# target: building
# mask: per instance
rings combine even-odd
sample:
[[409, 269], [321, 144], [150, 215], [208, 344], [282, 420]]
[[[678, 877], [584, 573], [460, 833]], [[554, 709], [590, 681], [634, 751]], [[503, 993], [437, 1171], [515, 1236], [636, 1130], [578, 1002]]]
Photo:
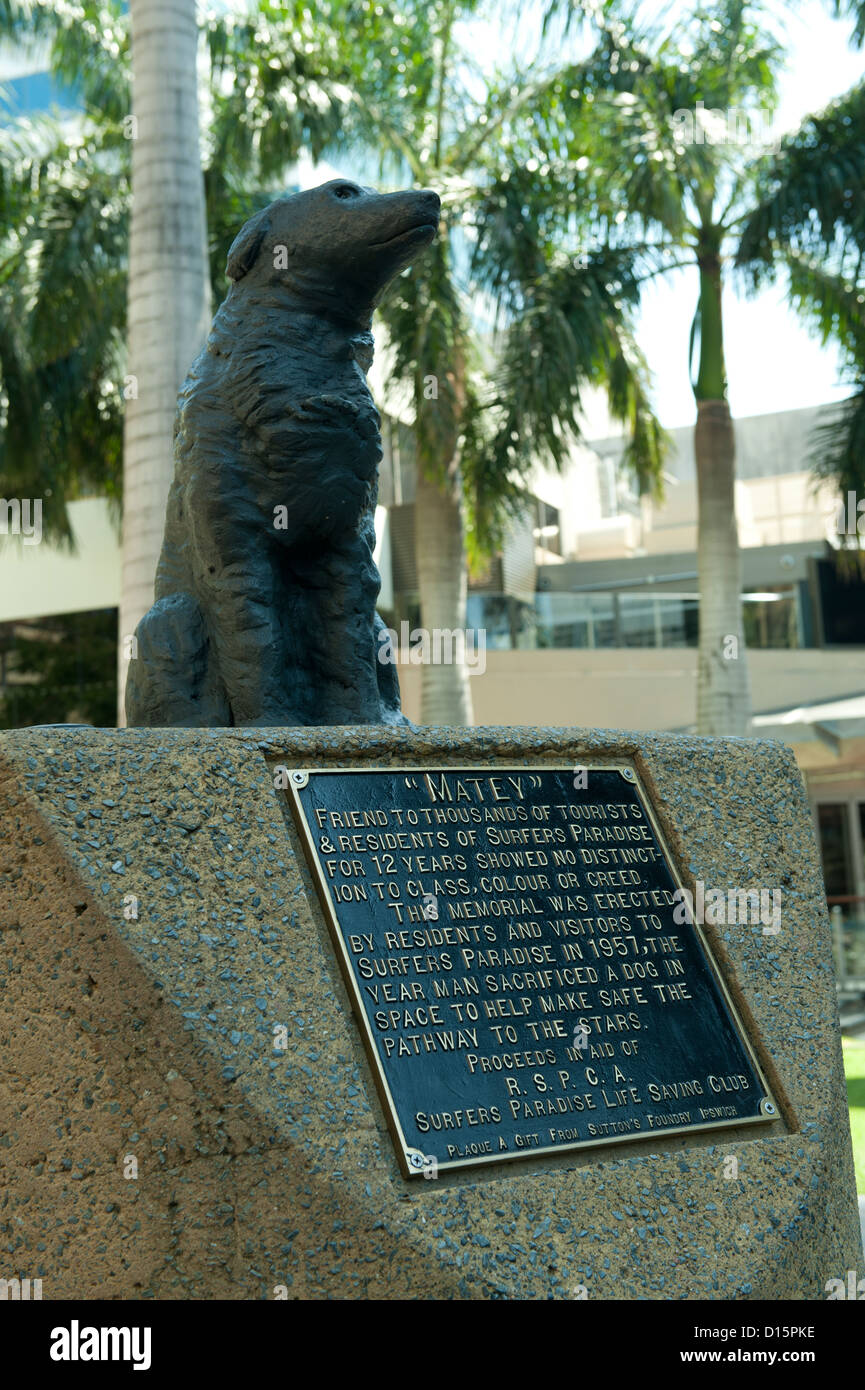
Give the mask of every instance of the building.
[[[662, 504], [638, 497], [620, 469], [622, 439], [608, 435], [579, 450], [566, 474], [535, 477], [533, 510], [483, 578], [470, 586], [468, 626], [486, 631], [486, 670], [472, 679], [475, 721], [481, 724], [529, 724], [693, 731], [695, 727], [698, 620], [696, 489], [692, 429], [673, 430]], [[844, 972], [865, 981], [865, 782], [865, 583], [856, 565], [845, 567], [838, 540], [838, 498], [826, 487], [815, 487], [811, 467], [819, 410], [808, 409], [737, 420], [736, 511], [742, 548], [744, 621], [754, 711], [753, 734], [791, 745], [805, 778], [817, 828], [834, 927], [845, 942]], [[398, 437], [386, 456], [382, 495], [389, 509], [391, 616], [416, 622], [419, 610], [414, 564], [411, 466]], [[400, 667], [404, 706], [411, 717], [419, 716], [418, 668]], [[856, 516], [844, 518], [855, 532]]]

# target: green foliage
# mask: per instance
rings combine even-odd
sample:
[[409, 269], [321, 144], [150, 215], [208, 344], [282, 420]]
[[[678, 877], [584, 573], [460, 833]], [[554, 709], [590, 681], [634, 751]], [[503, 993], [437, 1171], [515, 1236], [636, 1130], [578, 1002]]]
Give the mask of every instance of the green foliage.
[[342, 89], [337, 36], [328, 24], [332, 7], [324, 3], [312, 9], [299, 2], [277, 3], [263, 0], [246, 13], [227, 13], [204, 22], [217, 97], [209, 138], [211, 167], [222, 171], [237, 187], [242, 173], [252, 173], [267, 188], [304, 149], [316, 159], [338, 136], [347, 93]]
[[865, 41], [865, 0], [830, 0], [836, 16], [852, 18], [854, 25], [852, 41], [861, 47]]
[[[647, 371], [634, 347], [630, 324], [644, 278], [695, 259], [711, 236], [724, 255], [744, 209], [750, 213], [737, 255], [755, 284], [774, 267], [779, 244], [799, 259], [795, 298], [821, 332], [855, 338], [855, 307], [842, 285], [858, 285], [865, 213], [860, 174], [865, 146], [865, 99], [860, 88], [810, 122], [769, 159], [756, 164], [741, 144], [688, 140], [680, 116], [697, 108], [772, 112], [781, 41], [769, 7], [729, 0], [646, 25], [637, 19], [646, 8], [622, 3], [550, 3], [538, 51], [489, 74], [472, 56], [473, 23], [517, 10], [468, 0], [406, 0], [398, 9], [364, 0], [332, 0], [319, 6], [258, 0], [246, 12], [211, 15], [203, 23], [212, 65], [211, 120], [205, 134], [205, 178], [212, 279], [217, 300], [227, 290], [223, 262], [236, 227], [278, 192], [298, 156], [345, 158], [384, 181], [431, 183], [444, 194], [444, 233], [434, 252], [401, 279], [381, 311], [396, 351], [396, 373], [415, 392], [418, 456], [427, 471], [445, 477], [457, 458], [464, 476], [478, 541], [491, 539], [525, 495], [524, 476], [535, 460], [561, 465], [578, 437], [579, 411], [586, 386], [606, 386], [613, 414], [628, 430], [627, 459], [642, 487], [657, 487], [665, 442], [651, 411]], [[129, 112], [128, 14], [122, 0], [0, 0], [0, 32], [48, 41], [54, 74], [78, 93], [90, 118], [77, 147], [43, 123], [3, 127], [0, 151], [0, 469], [11, 486], [55, 497], [46, 517], [49, 534], [68, 536], [63, 500], [99, 486], [119, 496], [129, 146], [122, 123]], [[837, 0], [835, 11], [852, 15], [861, 42], [862, 0]], [[827, 256], [840, 285], [818, 284], [817, 268]], [[572, 36], [592, 38], [586, 58], [574, 62]], [[440, 382], [434, 410], [421, 389], [431, 374]]]
[[[396, 285], [381, 310], [395, 349], [396, 374], [415, 395], [417, 459], [431, 477], [464, 476], [476, 550], [492, 544], [505, 518], [525, 497], [524, 475], [537, 459], [561, 464], [577, 435], [582, 386], [608, 384], [615, 412], [629, 427], [629, 459], [645, 484], [658, 479], [663, 441], [650, 409], [645, 369], [632, 345], [628, 316], [636, 303], [635, 256], [622, 250], [598, 251], [573, 275], [562, 247], [578, 242], [577, 183], [568, 154], [532, 169], [532, 158], [567, 115], [561, 94], [578, 80], [574, 64], [518, 63], [489, 77], [473, 59], [468, 35], [477, 16], [491, 10], [473, 0], [407, 0], [398, 10], [361, 0], [333, 0], [320, 6], [260, 0], [245, 12], [221, 13], [204, 21], [212, 69], [209, 126], [205, 133], [205, 184], [212, 279], [217, 300], [225, 293], [224, 258], [237, 227], [279, 190], [299, 156], [351, 158], [380, 180], [434, 184], [444, 197], [443, 232], [433, 251]], [[54, 132], [28, 144], [20, 127], [7, 127], [0, 165], [0, 274], [8, 291], [0, 317], [2, 469], [11, 491], [41, 492], [55, 501], [45, 512], [48, 536], [69, 538], [64, 501], [95, 486], [119, 496], [129, 147], [123, 122], [129, 111], [128, 15], [119, 0], [1, 0], [0, 29], [49, 41], [53, 71], [80, 94], [88, 117], [77, 149]], [[492, 304], [493, 322], [478, 332], [479, 293]], [[424, 397], [423, 383], [433, 375], [439, 386], [434, 400]]]
[[66, 502], [99, 491], [119, 505], [122, 473], [123, 345], [125, 331], [129, 180], [128, 146], [122, 121], [130, 112], [127, 20], [121, 0], [6, 0], [0, 10], [0, 33], [19, 40], [31, 37], [48, 44], [51, 68], [58, 80], [76, 93], [85, 110], [80, 134], [72, 136], [57, 117], [20, 118], [0, 128], [0, 494], [43, 498], [45, 535], [53, 541], [72, 545]]
[[757, 286], [777, 267], [777, 253], [783, 248], [808, 256], [824, 258], [856, 279], [865, 249], [865, 200], [862, 195], [862, 171], [865, 166], [865, 83], [858, 85], [817, 115], [809, 116], [796, 131], [785, 137], [758, 168], [757, 201], [743, 228], [737, 255], [738, 264], [746, 267]]
[[[838, 405], [825, 408], [811, 442], [810, 460], [816, 478], [835, 485], [840, 493], [865, 490], [865, 278], [865, 202], [862, 173], [865, 164], [865, 83], [860, 83], [821, 112], [809, 116], [764, 159], [757, 173], [758, 201], [743, 225], [736, 261], [752, 291], [784, 274], [788, 278], [791, 298], [806, 323], [824, 344], [833, 340], [841, 350], [842, 379], [852, 387], [850, 396]], [[837, 4], [835, 11], [856, 16], [855, 41], [865, 38], [865, 6], [860, 3]]]
[[865, 320], [863, 314], [865, 287], [851, 282], [823, 262], [811, 259], [786, 246], [783, 253], [783, 262], [789, 275], [791, 296], [801, 315], [823, 343], [834, 340], [841, 348], [843, 379], [851, 388], [851, 394], [842, 402], [822, 410], [810, 444], [810, 463], [816, 479], [834, 486], [842, 497], [850, 490], [860, 494], [865, 486]]
[[118, 138], [122, 138], [121, 123], [130, 110], [130, 69], [128, 7], [126, 0], [0, 0], [0, 34], [19, 40], [33, 38], [48, 43], [50, 67], [57, 80], [78, 95], [86, 113], [94, 118], [104, 132], [112, 125]]
[[12, 728], [44, 723], [78, 722], [106, 728], [115, 725], [116, 699], [117, 612], [112, 610], [53, 616], [21, 632], [12, 624], [0, 625], [0, 662], [5, 663], [7, 677], [5, 685], [0, 687], [0, 728]]
[[[643, 275], [685, 264], [698, 268], [699, 290], [691, 338], [700, 358], [693, 388], [698, 400], [726, 395], [721, 297], [724, 265], [732, 247], [738, 217], [752, 202], [757, 158], [745, 136], [770, 117], [776, 102], [775, 75], [783, 55], [779, 37], [764, 6], [731, 0], [676, 15], [666, 28], [662, 22], [641, 27], [627, 7], [609, 0], [596, 15], [597, 45], [585, 64], [587, 80], [562, 96], [559, 129], [549, 135], [554, 148], [582, 172], [587, 198], [595, 216], [595, 235], [619, 249], [644, 241], [643, 262], [650, 250], [656, 266], [642, 269]], [[564, 7], [553, 2], [551, 17]]]
[[[407, 1], [398, 10], [354, 0], [332, 1], [323, 12], [330, 29], [327, 43], [307, 11], [293, 21], [301, 26], [301, 42], [287, 43], [273, 6], [265, 0], [240, 24], [218, 25], [219, 62], [236, 76], [218, 106], [215, 123], [224, 162], [232, 169], [251, 159], [262, 183], [281, 177], [301, 140], [315, 153], [337, 158], [351, 149], [355, 164], [396, 185], [417, 181], [434, 186], [443, 196], [442, 230], [434, 248], [393, 286], [380, 311], [394, 349], [394, 374], [413, 394], [418, 465], [444, 485], [461, 474], [469, 510], [471, 551], [478, 556], [494, 545], [506, 520], [526, 499], [526, 476], [537, 461], [562, 466], [579, 435], [578, 414], [584, 385], [609, 386], [614, 409], [629, 429], [629, 460], [647, 486], [659, 479], [664, 440], [651, 412], [645, 369], [631, 342], [629, 318], [637, 299], [633, 252], [595, 253], [573, 276], [568, 249], [580, 246], [574, 167], [568, 158], [538, 160], [565, 117], [561, 94], [578, 80], [574, 64], [517, 63], [491, 76], [474, 61], [467, 37], [474, 21], [491, 7], [455, 0]], [[304, 128], [296, 110], [299, 52], [313, 64], [319, 99], [318, 121]], [[438, 383], [434, 399], [423, 394], [430, 377]]]
[[[434, 251], [398, 281], [380, 311], [395, 349], [396, 375], [414, 392], [418, 458], [429, 474], [446, 478], [457, 465], [465, 480], [477, 547], [491, 545], [507, 514], [523, 505], [526, 475], [536, 461], [561, 466], [579, 437], [579, 413], [587, 386], [606, 388], [612, 412], [627, 427], [627, 461], [643, 488], [658, 488], [665, 440], [652, 413], [647, 369], [633, 343], [631, 324], [645, 278], [696, 260], [710, 239], [724, 257], [742, 211], [754, 206], [755, 161], [741, 144], [688, 139], [680, 115], [702, 107], [771, 113], [781, 44], [766, 6], [727, 0], [645, 26], [624, 3], [551, 4], [537, 49], [491, 73], [472, 56], [474, 24], [491, 16], [515, 20], [516, 9], [463, 0], [406, 0], [398, 9], [364, 0], [332, 0], [319, 6], [258, 0], [245, 12], [223, 12], [204, 21], [212, 67], [211, 116], [205, 135], [205, 181], [213, 285], [218, 299], [225, 291], [224, 258], [236, 227], [284, 185], [296, 158], [352, 158], [356, 169], [389, 183], [432, 183], [443, 195], [443, 233]], [[0, 0], [0, 27], [49, 38], [55, 72], [76, 88], [100, 125], [79, 155], [87, 176], [50, 191], [47, 176], [28, 186], [14, 158], [0, 158], [0, 228], [6, 228], [2, 266], [11, 294], [0, 328], [0, 368], [17, 404], [4, 428], [4, 466], [10, 476], [45, 435], [41, 480], [54, 476], [62, 496], [91, 485], [87, 461], [115, 493], [119, 487], [119, 409], [124, 261], [122, 247], [128, 197], [128, 148], [119, 125], [128, 113], [128, 16], [118, 0]], [[857, 241], [860, 212], [850, 174], [859, 153], [855, 135], [839, 110], [835, 127], [814, 135], [838, 148], [834, 188], [823, 158], [824, 188], [799, 188], [825, 226], [837, 229], [842, 212], [847, 245]], [[762, 227], [752, 220], [751, 236], [766, 247], [776, 235], [772, 219], [793, 216], [764, 164], [759, 172]], [[57, 292], [59, 333], [47, 333], [45, 286], [50, 275]], [[579, 62], [571, 39], [577, 29], [592, 42]], [[434, 401], [424, 398], [423, 383], [434, 375], [440, 388]]]
[[97, 135], [66, 139], [55, 121], [45, 120], [0, 128], [0, 164], [6, 216], [0, 234], [0, 493], [44, 498], [45, 533], [56, 541], [72, 542], [65, 502], [98, 490], [116, 499], [120, 492], [122, 423], [122, 347], [126, 302], [127, 186], [113, 154], [107, 156]]
[[843, 1056], [847, 1088], [853, 1151], [858, 1192], [865, 1192], [865, 1043], [860, 1039], [843, 1037]]

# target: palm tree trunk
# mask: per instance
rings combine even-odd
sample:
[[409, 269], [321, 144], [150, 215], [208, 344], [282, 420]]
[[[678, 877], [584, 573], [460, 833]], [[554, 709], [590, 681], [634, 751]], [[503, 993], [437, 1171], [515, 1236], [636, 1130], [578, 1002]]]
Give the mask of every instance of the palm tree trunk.
[[750, 721], [750, 694], [741, 607], [741, 566], [735, 510], [735, 439], [726, 393], [721, 306], [721, 268], [716, 246], [700, 248], [700, 367], [696, 385], [697, 415], [695, 434], [698, 516], [698, 582], [700, 599], [697, 706], [697, 727], [700, 734], [745, 736]]
[[750, 714], [748, 672], [741, 612], [741, 565], [735, 513], [735, 456], [733, 426], [727, 400], [699, 401], [695, 436], [698, 501], [698, 538], [699, 632], [697, 726], [701, 734], [745, 736]]
[[198, 35], [194, 0], [130, 0], [133, 83], [132, 212], [129, 261], [128, 320], [128, 385], [124, 435], [124, 505], [122, 585], [118, 679], [118, 724], [122, 726], [129, 637], [153, 601], [154, 580], [162, 541], [166, 502], [173, 473], [173, 432], [177, 393], [190, 366], [205, 342], [210, 313], [204, 193], [200, 154], [196, 64]]
[[[466, 631], [467, 570], [464, 543], [464, 526], [462, 492], [458, 469], [450, 469], [445, 487], [428, 480], [418, 466], [415, 504], [415, 551], [421, 602], [421, 621], [431, 644], [434, 632]], [[422, 668], [421, 723], [426, 724], [466, 726], [472, 723], [472, 707], [468, 671], [464, 661], [437, 662], [427, 661]]]

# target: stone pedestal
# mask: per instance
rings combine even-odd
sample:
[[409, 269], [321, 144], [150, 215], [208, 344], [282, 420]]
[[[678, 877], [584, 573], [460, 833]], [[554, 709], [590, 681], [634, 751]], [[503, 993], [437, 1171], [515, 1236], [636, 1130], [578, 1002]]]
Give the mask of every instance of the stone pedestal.
[[[4, 954], [0, 1014], [4, 1066], [0, 1084], [0, 1277], [42, 1278], [44, 1298], [355, 1298], [824, 1299], [827, 1282], [862, 1264], [828, 921], [805, 793], [791, 754], [776, 744], [575, 730], [94, 730], [50, 728], [0, 736], [0, 926]], [[778, 885], [785, 895], [781, 930], [768, 936], [755, 924], [705, 927], [705, 935], [781, 1113], [767, 1124], [655, 1137], [452, 1172], [429, 1182], [403, 1178], [286, 796], [274, 787], [274, 767], [581, 764], [624, 761], [636, 768], [685, 884]]]

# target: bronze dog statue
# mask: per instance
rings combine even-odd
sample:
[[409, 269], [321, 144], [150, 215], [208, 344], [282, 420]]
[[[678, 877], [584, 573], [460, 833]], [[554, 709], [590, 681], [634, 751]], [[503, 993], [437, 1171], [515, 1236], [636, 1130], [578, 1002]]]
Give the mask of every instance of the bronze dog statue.
[[395, 666], [378, 660], [383, 625], [374, 608], [381, 581], [373, 559], [374, 519], [381, 448], [379, 418], [365, 379], [372, 356], [371, 313], [386, 285], [436, 236], [440, 199], [430, 190], [382, 194], [342, 179], [277, 200], [243, 227], [230, 249], [226, 270], [233, 283], [179, 395], [175, 440], [175, 475], [169, 498], [153, 606], [138, 625], [125, 697], [129, 725], [193, 726], [403, 723]]

